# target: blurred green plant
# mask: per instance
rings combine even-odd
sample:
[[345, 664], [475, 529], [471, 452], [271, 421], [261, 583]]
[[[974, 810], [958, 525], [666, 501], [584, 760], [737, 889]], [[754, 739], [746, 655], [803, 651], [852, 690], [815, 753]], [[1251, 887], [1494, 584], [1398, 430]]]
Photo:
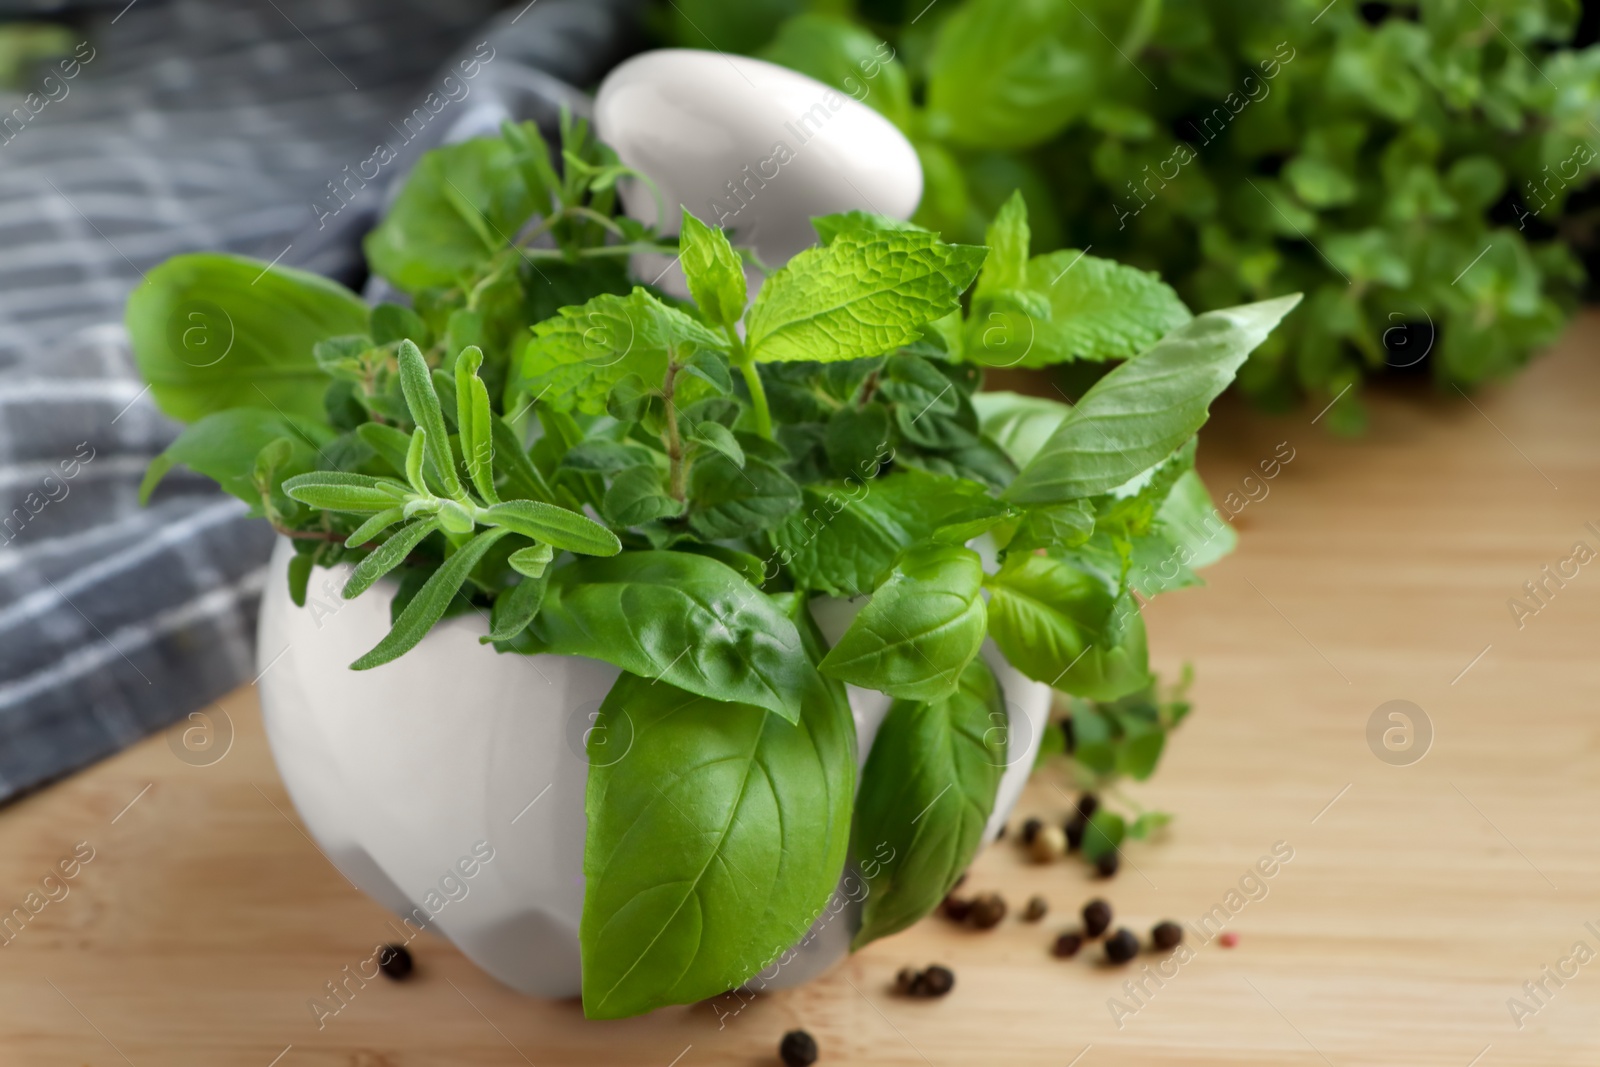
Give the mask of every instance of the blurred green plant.
[[[1577, 301], [1585, 275], [1574, 248], [1594, 239], [1594, 208], [1572, 198], [1594, 179], [1600, 137], [1600, 49], [1572, 45], [1582, 10], [1577, 0], [1429, 0], [1408, 4], [1275, 0], [1245, 5], [1218, 0], [860, 0], [859, 4], [781, 0], [735, 5], [709, 0], [672, 0], [659, 27], [678, 44], [749, 51], [838, 86], [896, 121], [918, 147], [927, 185], [916, 221], [954, 240], [975, 240], [1013, 189], [1026, 198], [1037, 252], [1070, 245], [1160, 272], [1191, 306], [1205, 308], [1304, 290], [1307, 306], [1255, 353], [1238, 382], [1255, 401], [1274, 409], [1311, 399], [1336, 429], [1354, 433], [1365, 423], [1358, 387], [1371, 374], [1427, 372], [1441, 388], [1465, 388], [1510, 374], [1557, 336]], [[851, 58], [870, 53], [882, 37], [895, 48], [894, 74], [869, 86], [850, 72]]]

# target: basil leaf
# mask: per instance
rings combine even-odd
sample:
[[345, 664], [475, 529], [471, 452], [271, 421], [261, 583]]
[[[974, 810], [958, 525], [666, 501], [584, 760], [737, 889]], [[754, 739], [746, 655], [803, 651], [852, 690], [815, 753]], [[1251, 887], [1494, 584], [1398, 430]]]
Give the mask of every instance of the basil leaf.
[[315, 343], [337, 336], [366, 333], [368, 310], [356, 295], [333, 281], [302, 271], [229, 254], [179, 255], [150, 270], [129, 298], [125, 319], [135, 360], [160, 410], [179, 421], [192, 422], [212, 413], [241, 407], [260, 408], [321, 423], [325, 421], [323, 395], [329, 382], [311, 353]]
[[401, 612], [390, 631], [374, 648], [351, 664], [352, 670], [364, 670], [391, 662], [418, 644], [445, 612], [472, 570], [495, 543], [511, 531], [496, 528], [477, 535], [460, 547], [428, 579]]
[[1101, 581], [1066, 563], [1046, 556], [1011, 554], [998, 574], [989, 579], [991, 595], [988, 604], [989, 634], [1009, 662], [1026, 676], [1073, 694], [1096, 700], [1111, 700], [1150, 684], [1143, 618], [1134, 610], [1119, 634], [1114, 616], [1116, 600]]
[[358, 596], [403, 562], [412, 551], [430, 534], [440, 528], [437, 519], [425, 519], [411, 524], [396, 532], [357, 565], [340, 595], [347, 600]]
[[837, 89], [884, 114], [901, 129], [906, 128], [912, 110], [908, 72], [895, 58], [894, 49], [875, 35], [836, 15], [807, 12], [785, 21], [777, 35], [759, 55], [765, 59], [800, 72]]
[[578, 307], [563, 307], [557, 316], [537, 323], [524, 355], [523, 372], [526, 392], [542, 397], [541, 403], [559, 412], [577, 409], [588, 414], [603, 414], [611, 387], [631, 373], [657, 389], [666, 376], [669, 349], [686, 356], [696, 348], [725, 349], [729, 341], [681, 311], [667, 306], [640, 286], [625, 297], [603, 294]]
[[440, 403], [431, 373], [420, 351], [414, 343], [407, 340], [400, 343], [397, 353], [399, 375], [407, 406], [414, 423], [425, 434], [424, 451], [434, 472], [440, 479], [448, 496], [461, 497], [462, 491]]
[[478, 374], [483, 358], [481, 350], [474, 345], [461, 350], [455, 365], [457, 420], [461, 453], [470, 478], [485, 503], [496, 504], [499, 499], [494, 486], [493, 468], [494, 450], [492, 435], [492, 414], [486, 387]]
[[[957, 691], [932, 704], [897, 699], [892, 704], [877, 733], [864, 768], [856, 808], [853, 850], [859, 865], [872, 868], [862, 912], [862, 924], [852, 943], [853, 949], [906, 928], [931, 912], [948, 894], [976, 855], [1006, 764], [1006, 711], [1001, 691], [991, 671], [981, 659], [974, 659], [963, 669]], [[875, 857], [871, 864], [860, 864], [863, 857]]]
[[977, 393], [970, 398], [979, 419], [982, 433], [1000, 446], [1018, 466], [1026, 466], [1049, 439], [1059, 425], [1072, 411], [1071, 406], [1051, 399], [1002, 391]]
[[363, 246], [370, 269], [403, 291], [414, 292], [431, 286], [450, 287], [483, 268], [494, 254], [509, 247], [512, 238], [534, 212], [544, 206], [532, 195], [510, 146], [500, 138], [481, 138], [442, 146], [421, 156], [394, 202], [377, 227], [366, 236]]
[[685, 208], [683, 212], [680, 234], [681, 264], [690, 294], [703, 316], [712, 323], [725, 326], [737, 323], [745, 311], [747, 288], [742, 262], [722, 230], [708, 227]]
[[629, 673], [660, 680], [699, 695], [757, 705], [796, 723], [801, 713], [799, 703], [814, 671], [803, 655], [799, 631], [768, 598], [727, 565], [702, 556], [666, 551], [632, 551], [614, 557], [581, 559], [553, 571], [544, 606], [530, 628], [535, 638], [551, 653], [586, 656], [614, 664]]
[[759, 707], [717, 701], [624, 673], [603, 702], [589, 745], [605, 737], [630, 736], [633, 744], [620, 759], [592, 746], [586, 799], [585, 890], [580, 930], [584, 1013], [590, 1018], [619, 1018], [669, 1004], [692, 1003], [739, 986], [800, 938], [835, 888], [845, 860], [855, 779], [854, 725], [841, 687], [827, 684], [812, 671], [796, 726]]
[[582, 514], [555, 505], [529, 500], [519, 500], [494, 505], [480, 513], [480, 521], [500, 526], [535, 540], [548, 543], [558, 549], [594, 556], [612, 556], [621, 551], [621, 542], [610, 530]]
[[772, 538], [797, 587], [838, 597], [855, 598], [874, 589], [905, 546], [926, 540], [942, 527], [1005, 514], [1007, 509], [973, 482], [904, 469], [875, 479], [825, 482], [803, 487], [801, 509], [773, 531]]
[[980, 594], [983, 583], [982, 563], [976, 552], [957, 545], [933, 544], [909, 548], [820, 665], [824, 673], [838, 680], [908, 700], [940, 700], [956, 691], [963, 668], [976, 656], [985, 636], [985, 606]]
[[1001, 498], [1022, 504], [1054, 504], [1111, 490], [1164, 459], [1205, 424], [1210, 403], [1231, 382], [1242, 362], [1301, 298], [1295, 295], [1203, 314], [1168, 334], [1152, 348], [1111, 371], [1090, 389], [1018, 475]]
[[924, 325], [958, 308], [960, 296], [973, 279], [986, 253], [981, 247], [946, 244], [930, 233], [916, 229], [865, 233], [841, 233], [828, 245], [804, 250], [766, 280], [746, 318], [748, 350], [755, 361], [841, 361], [876, 356], [917, 340]]
[[227, 492], [251, 505], [253, 514], [262, 514], [262, 499], [255, 476], [255, 462], [262, 449], [279, 440], [288, 440], [289, 455], [276, 465], [274, 474], [277, 479], [309, 471], [318, 464], [316, 450], [328, 444], [335, 435], [326, 425], [260, 408], [246, 407], [213, 412], [185, 428], [167, 449], [151, 462], [139, 490], [140, 503], [145, 505], [162, 477], [176, 465], [182, 465], [217, 482]]
[[923, 123], [930, 132], [961, 145], [988, 148], [1018, 148], [1040, 143], [1055, 135], [1086, 109], [1106, 78], [1101, 38], [1072, 0], [967, 0], [956, 7], [939, 28], [928, 64], [928, 112]]
[[287, 479], [283, 484], [284, 492], [293, 499], [319, 509], [358, 513], [372, 513], [386, 510], [404, 502], [409, 495], [409, 489], [397, 481], [335, 471], [314, 471]]

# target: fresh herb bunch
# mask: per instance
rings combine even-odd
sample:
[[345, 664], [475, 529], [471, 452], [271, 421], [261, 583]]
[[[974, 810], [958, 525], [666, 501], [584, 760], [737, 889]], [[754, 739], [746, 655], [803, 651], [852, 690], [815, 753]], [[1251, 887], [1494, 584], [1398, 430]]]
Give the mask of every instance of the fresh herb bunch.
[[[1093, 344], [1129, 357], [1075, 405], [980, 390], [982, 368], [964, 355], [1010, 345], [1011, 315], [1042, 300], [1024, 284], [1056, 261], [1032, 257], [1022, 200], [1009, 202], [984, 247], [946, 243], [929, 230], [857, 213], [816, 219], [820, 242], [768, 277], [750, 302], [743, 259], [724, 235], [686, 212], [676, 241], [615, 216], [615, 182], [631, 175], [577, 123], [568, 125], [560, 172], [531, 124], [428, 154], [366, 245], [371, 267], [411, 300], [367, 309], [353, 293], [311, 275], [227, 256], [181, 256], [152, 272], [128, 305], [134, 350], [162, 408], [191, 425], [152, 467], [146, 491], [175, 463], [212, 477], [296, 542], [291, 591], [300, 598], [313, 565], [353, 564], [345, 595], [397, 578], [391, 633], [351, 666], [370, 669], [404, 654], [449, 612], [486, 613], [487, 641], [503, 652], [589, 656], [622, 669], [599, 714], [636, 739], [626, 761], [589, 767], [582, 946], [585, 1011], [608, 1018], [713, 996], [746, 980], [806, 933], [853, 853], [871, 873], [858, 945], [906, 926], [935, 907], [973, 857], [1007, 760], [1004, 694], [978, 650], [989, 637], [1022, 673], [1092, 701], [1114, 701], [1152, 685], [1138, 596], [1185, 584], [1225, 546], [1204, 523], [1215, 512], [1193, 467], [1194, 437], [1212, 401], [1297, 299], [1286, 298], [1193, 317], [1152, 278], [1099, 260], [1075, 276], [1026, 358], [1039, 366]], [[625, 257], [642, 249], [678, 252], [692, 303], [629, 282]], [[859, 784], [847, 682], [893, 698]], [[817, 597], [869, 598], [831, 648], [810, 614]]]
[[[1594, 251], [1594, 196], [1567, 204], [1594, 181], [1600, 147], [1600, 47], [1571, 48], [1578, 0], [1422, 0], [1418, 3], [1329, 3], [1325, 0], [1171, 3], [1154, 0], [948, 0], [930, 8], [920, 0], [860, 0], [858, 19], [802, 11], [840, 8], [794, 0], [728, 6], [714, 0], [677, 0], [663, 20], [665, 31], [690, 46], [744, 49], [837, 86], [899, 123], [918, 148], [928, 183], [918, 221], [955, 239], [974, 239], [1011, 189], [1024, 191], [1044, 248], [1083, 247], [1161, 272], [1193, 306], [1211, 307], [1298, 290], [1308, 293], [1307, 306], [1257, 352], [1240, 376], [1240, 386], [1261, 404], [1278, 409], [1310, 396], [1339, 430], [1356, 431], [1365, 424], [1358, 386], [1374, 373], [1424, 373], [1451, 390], [1510, 375], [1561, 331], [1585, 279], [1572, 247]], [[896, 59], [874, 53], [886, 36]]]

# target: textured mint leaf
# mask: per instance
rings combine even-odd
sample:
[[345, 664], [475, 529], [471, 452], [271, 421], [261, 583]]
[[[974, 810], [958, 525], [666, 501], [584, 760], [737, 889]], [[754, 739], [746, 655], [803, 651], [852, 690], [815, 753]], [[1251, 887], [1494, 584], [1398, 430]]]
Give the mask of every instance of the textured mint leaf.
[[724, 325], [736, 323], [744, 313], [747, 297], [746, 281], [741, 260], [721, 229], [711, 229], [684, 208], [680, 233], [681, 263], [690, 294], [703, 316], [713, 323]]
[[1018, 189], [1004, 203], [987, 229], [986, 238], [989, 253], [978, 279], [973, 300], [980, 301], [1004, 290], [1023, 288], [1026, 284], [1031, 236], [1025, 203]]
[[747, 317], [747, 345], [755, 361], [833, 361], [875, 357], [918, 339], [922, 326], [953, 311], [984, 260], [983, 247], [945, 244], [932, 234], [917, 229], [869, 233], [851, 232], [838, 234], [829, 245], [804, 250], [766, 281]]
[[1020, 504], [1054, 504], [1107, 492], [1166, 458], [1205, 423], [1211, 401], [1230, 383], [1245, 359], [1301, 299], [1295, 295], [1203, 314], [1171, 332], [1149, 350], [1113, 370], [1093, 386], [1002, 494], [1003, 499]]
[[626, 298], [606, 293], [578, 306], [561, 308], [559, 314], [532, 327], [534, 335], [525, 352], [523, 370], [526, 391], [556, 411], [578, 410], [591, 415], [605, 412], [607, 395], [617, 382], [629, 374], [636, 374], [648, 385], [658, 389], [666, 374], [669, 348], [678, 350], [681, 359], [700, 348], [723, 349], [728, 341], [682, 311], [669, 307], [638, 286]]
[[904, 547], [927, 539], [941, 528], [1005, 514], [1006, 508], [971, 481], [910, 470], [903, 470], [865, 482], [854, 480], [818, 483], [804, 487], [802, 509], [774, 531], [773, 538], [791, 575], [799, 588], [851, 599], [873, 590]]
[[972, 360], [998, 366], [1035, 367], [1077, 359], [1098, 361], [1127, 358], [1143, 350], [1193, 317], [1176, 293], [1156, 274], [1071, 250], [1061, 250], [1029, 260], [1019, 286], [993, 293], [996, 298], [1009, 294], [1012, 299], [975, 307], [965, 351]]

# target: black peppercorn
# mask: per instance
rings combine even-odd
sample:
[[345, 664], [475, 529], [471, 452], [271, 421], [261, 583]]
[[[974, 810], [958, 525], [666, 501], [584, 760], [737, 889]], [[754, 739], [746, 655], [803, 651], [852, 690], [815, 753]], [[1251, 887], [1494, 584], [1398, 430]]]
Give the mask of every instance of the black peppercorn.
[[402, 980], [411, 974], [414, 966], [410, 953], [403, 945], [392, 944], [383, 946], [378, 955], [378, 966], [386, 976], [396, 981]]
[[1075, 731], [1072, 718], [1069, 717], [1062, 720], [1061, 724], [1061, 728], [1064, 738], [1065, 752], [1070, 755], [1075, 751]]
[[1043, 918], [1048, 910], [1048, 902], [1041, 896], [1036, 895], [1029, 899], [1022, 914], [1023, 921], [1036, 922]]
[[911, 995], [921, 977], [921, 972], [911, 966], [901, 967], [896, 976], [895, 986], [896, 992], [902, 995]]
[[1170, 921], [1163, 921], [1152, 928], [1152, 943], [1157, 950], [1169, 950], [1178, 946], [1183, 938], [1183, 929], [1177, 923]]
[[1042, 820], [1031, 816], [1023, 822], [1019, 835], [1021, 843], [1025, 846], [1031, 845], [1043, 827]]
[[953, 987], [955, 979], [952, 970], [940, 965], [930, 965], [919, 977], [913, 988], [914, 995], [926, 997], [941, 997], [949, 993]]
[[1118, 871], [1120, 863], [1118, 852], [1113, 851], [1101, 855], [1095, 862], [1097, 873], [1104, 878], [1113, 877]]
[[1108, 903], [1102, 899], [1096, 898], [1084, 905], [1082, 912], [1085, 933], [1087, 937], [1092, 939], [1101, 935], [1109, 926], [1112, 919], [1112, 910]]
[[1069, 958], [1075, 955], [1081, 949], [1084, 938], [1077, 932], [1065, 932], [1058, 936], [1052, 947], [1052, 954], [1060, 958]]
[[779, 1055], [786, 1067], [809, 1067], [818, 1060], [818, 1047], [813, 1037], [805, 1030], [794, 1030], [785, 1034], [780, 1042]]
[[1081, 847], [1086, 832], [1087, 822], [1080, 817], [1075, 815], [1067, 821], [1064, 827], [1068, 851], [1075, 851]]
[[1127, 928], [1121, 928], [1111, 937], [1105, 941], [1105, 954], [1108, 962], [1116, 964], [1127, 963], [1136, 956], [1140, 947], [1136, 938]]
[[1085, 820], [1091, 820], [1100, 807], [1100, 801], [1097, 795], [1087, 792], [1079, 796], [1076, 806], [1077, 813]]
[[952, 894], [943, 901], [941, 909], [946, 918], [958, 923], [966, 921], [972, 912], [973, 903], [972, 899], [959, 898]]
[[1007, 905], [1003, 898], [996, 893], [981, 894], [972, 901], [968, 919], [971, 924], [979, 929], [990, 929], [999, 924], [1004, 918], [1007, 912]]

